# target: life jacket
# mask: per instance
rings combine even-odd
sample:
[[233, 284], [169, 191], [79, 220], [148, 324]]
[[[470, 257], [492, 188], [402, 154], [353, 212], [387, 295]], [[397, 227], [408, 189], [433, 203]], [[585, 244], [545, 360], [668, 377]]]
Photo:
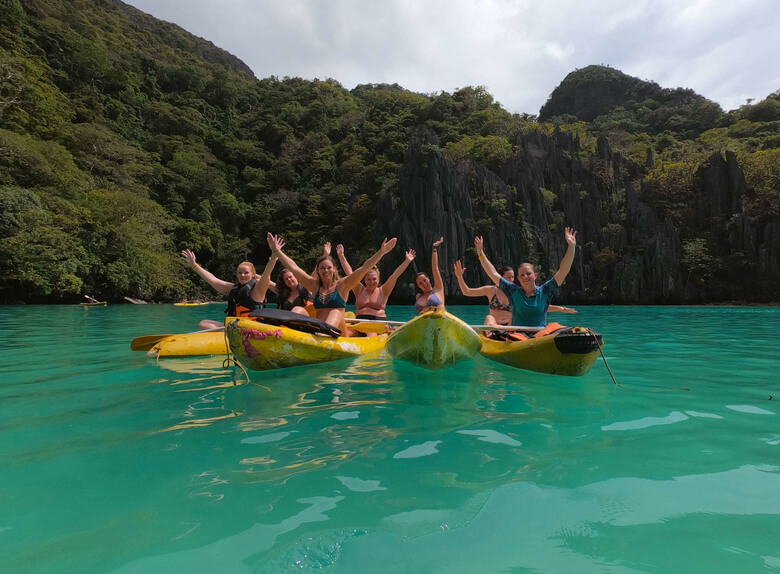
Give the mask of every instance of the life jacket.
[[228, 296], [228, 306], [226, 312], [229, 317], [243, 317], [248, 316], [251, 311], [264, 307], [264, 303], [259, 303], [251, 298], [251, 291], [257, 283], [257, 279], [253, 279], [243, 285], [236, 283], [232, 288]]

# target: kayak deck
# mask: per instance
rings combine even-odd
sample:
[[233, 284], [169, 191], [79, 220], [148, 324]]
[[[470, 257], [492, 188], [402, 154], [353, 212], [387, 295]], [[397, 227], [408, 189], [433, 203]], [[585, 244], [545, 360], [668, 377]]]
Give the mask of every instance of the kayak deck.
[[479, 350], [481, 346], [480, 338], [471, 327], [460, 319], [445, 311], [436, 310], [424, 313], [402, 325], [391, 334], [387, 342], [387, 351], [393, 358], [404, 360], [425, 368], [435, 370], [449, 367], [463, 360], [471, 359]]
[[247, 318], [238, 318], [227, 323], [226, 331], [231, 350], [240, 363], [254, 370], [267, 370], [323, 363], [361, 355], [383, 349], [388, 338], [386, 334], [367, 337], [336, 337], [298, 331], [282, 325], [273, 325]]
[[525, 340], [496, 340], [483, 334], [479, 336], [482, 345], [480, 353], [488, 359], [517, 368], [547, 374], [570, 376], [581, 376], [590, 371], [599, 356], [603, 337], [592, 329], [580, 327], [570, 327], [539, 337], [532, 337]]

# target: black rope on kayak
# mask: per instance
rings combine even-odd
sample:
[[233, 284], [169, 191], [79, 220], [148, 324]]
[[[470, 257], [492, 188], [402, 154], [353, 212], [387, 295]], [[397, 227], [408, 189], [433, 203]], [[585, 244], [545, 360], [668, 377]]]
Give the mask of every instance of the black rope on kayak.
[[661, 387], [653, 390], [647, 389], [643, 389], [629, 388], [622, 385], [617, 382], [611, 369], [603, 352], [603, 341], [599, 341], [595, 334], [590, 329], [588, 331], [594, 339], [598, 347], [601, 356], [613, 382], [617, 386], [623, 389], [632, 391], [643, 392], [651, 392], [649, 393], [659, 392], [663, 390], [675, 390], [690, 391], [690, 388], [676, 387]]
[[241, 363], [236, 359], [235, 355], [231, 354], [229, 342], [226, 330], [223, 331], [226, 348], [227, 350], [226, 357], [223, 361], [223, 369], [226, 370], [230, 368], [231, 364], [241, 369], [245, 376], [248, 383], [262, 388], [271, 393], [271, 389], [263, 385], [252, 382], [247, 371]]

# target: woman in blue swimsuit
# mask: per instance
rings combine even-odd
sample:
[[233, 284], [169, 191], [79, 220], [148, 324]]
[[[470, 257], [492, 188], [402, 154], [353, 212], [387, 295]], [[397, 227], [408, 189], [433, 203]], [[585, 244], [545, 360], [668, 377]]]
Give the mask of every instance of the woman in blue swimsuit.
[[378, 263], [384, 255], [390, 252], [397, 242], [396, 238], [384, 241], [380, 249], [359, 268], [344, 277], [340, 278], [333, 258], [329, 255], [324, 255], [317, 260], [315, 271], [312, 275], [307, 274], [291, 259], [281, 251], [284, 243], [279, 237], [268, 232], [267, 237], [268, 244], [272, 252], [287, 269], [293, 273], [303, 287], [315, 294], [314, 303], [317, 318], [341, 329], [342, 333], [347, 334], [345, 315], [346, 301], [351, 290], [363, 279], [364, 275]]
[[415, 282], [418, 292], [417, 298], [415, 304], [415, 309], [420, 313], [436, 309], [445, 310], [444, 285], [438, 263], [438, 253], [437, 249], [444, 241], [443, 236], [439, 240], [433, 243], [432, 262], [432, 273], [434, 280], [433, 285], [427, 274], [421, 272], [416, 275]]
[[[493, 284], [476, 288], [470, 288], [466, 285], [463, 275], [465, 269], [459, 260], [454, 264], [454, 272], [457, 278], [463, 296], [473, 297], [486, 296], [489, 300], [489, 313], [484, 320], [484, 325], [499, 326], [507, 326], [512, 324], [512, 306], [508, 296], [503, 290]], [[509, 266], [502, 266], [497, 269], [497, 273], [509, 283], [514, 283], [515, 271]], [[549, 305], [548, 312], [578, 313], [575, 309], [562, 306]]]
[[570, 271], [576, 251], [576, 230], [566, 227], [564, 237], [567, 245], [567, 249], [559, 268], [553, 277], [541, 286], [535, 285], [538, 274], [532, 264], [524, 263], [519, 266], [517, 273], [518, 283], [509, 282], [501, 276], [489, 260], [484, 252], [484, 243], [482, 237], [475, 237], [475, 246], [480, 263], [490, 279], [509, 297], [512, 303], [512, 324], [518, 326], [545, 327], [547, 323], [547, 315], [550, 305], [550, 300], [556, 293]]

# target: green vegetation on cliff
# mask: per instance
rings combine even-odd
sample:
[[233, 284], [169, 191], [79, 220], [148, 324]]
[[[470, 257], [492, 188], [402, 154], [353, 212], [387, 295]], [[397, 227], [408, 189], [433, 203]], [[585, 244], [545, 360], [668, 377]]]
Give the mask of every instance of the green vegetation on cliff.
[[[307, 260], [328, 240], [345, 244], [354, 262], [370, 252], [383, 214], [376, 208], [381, 197], [398, 195], [399, 172], [413, 133], [423, 125], [436, 133], [439, 149], [450, 161], [479, 163], [498, 173], [518, 150], [518, 137], [522, 134], [571, 132], [585, 157], [595, 156], [597, 135], [606, 135], [612, 147], [644, 167], [658, 213], [682, 224], [697, 169], [713, 152], [735, 151], [747, 180], [746, 211], [758, 220], [777, 218], [780, 211], [780, 95], [729, 113], [687, 89], [668, 90], [604, 67], [591, 66], [568, 75], [536, 117], [509, 114], [481, 87], [465, 87], [453, 93], [416, 94], [395, 85], [361, 85], [348, 92], [336, 80], [256, 79], [240, 60], [170, 24], [163, 23], [115, 0], [0, 0], [0, 301], [71, 301], [86, 292], [116, 301], [126, 296], [156, 299], [177, 298], [203, 289], [178, 259], [178, 250], [189, 246], [216, 275], [232, 278], [237, 261], [265, 259], [264, 234], [269, 230], [285, 235], [291, 255]], [[688, 253], [702, 246], [691, 236]], [[506, 212], [495, 205], [483, 217]]]

